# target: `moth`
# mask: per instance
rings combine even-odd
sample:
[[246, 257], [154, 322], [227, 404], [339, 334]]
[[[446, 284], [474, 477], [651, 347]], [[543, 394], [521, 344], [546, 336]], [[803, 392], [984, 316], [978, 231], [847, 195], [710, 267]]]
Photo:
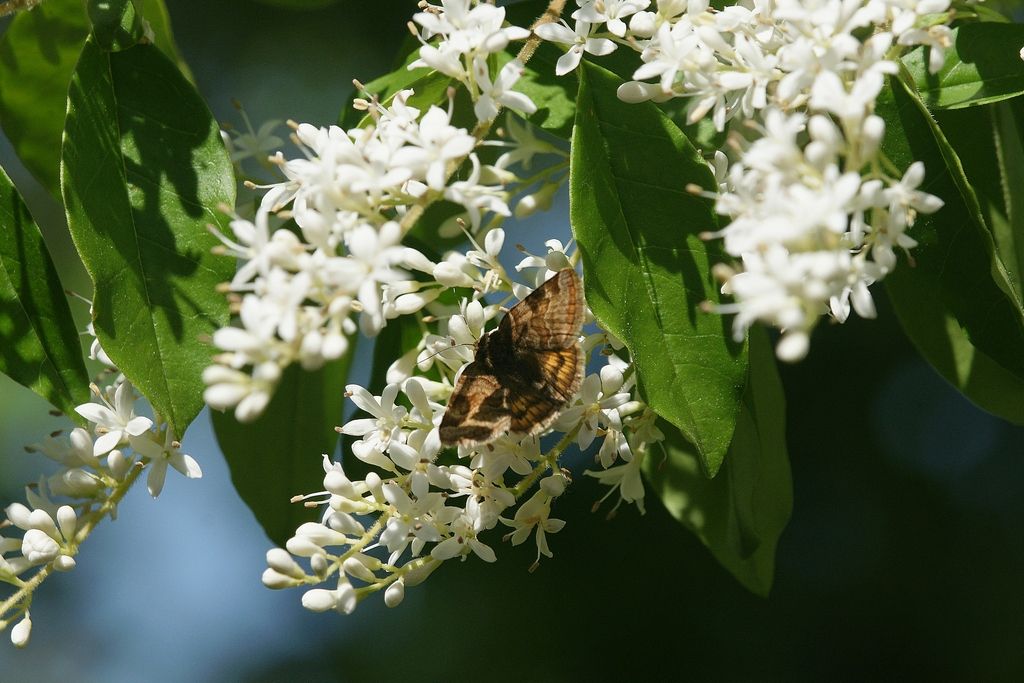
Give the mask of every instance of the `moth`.
[[586, 362], [579, 339], [584, 317], [584, 305], [581, 282], [573, 269], [563, 269], [510, 309], [495, 329], [481, 337], [477, 342], [474, 361], [466, 366], [457, 381], [439, 429], [441, 443], [445, 446], [473, 446], [488, 442], [505, 432], [526, 435], [537, 434], [550, 425], [580, 387]]

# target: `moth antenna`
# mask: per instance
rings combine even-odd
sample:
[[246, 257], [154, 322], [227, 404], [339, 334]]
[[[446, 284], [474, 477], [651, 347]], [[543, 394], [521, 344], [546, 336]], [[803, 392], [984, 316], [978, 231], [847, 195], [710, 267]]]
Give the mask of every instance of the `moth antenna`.
[[463, 346], [472, 346], [475, 344], [463, 343], [455, 343], [454, 339], [449, 338], [451, 344], [447, 347], [426, 357], [421, 360], [417, 360], [417, 364], [431, 359], [447, 350], [458, 347]]

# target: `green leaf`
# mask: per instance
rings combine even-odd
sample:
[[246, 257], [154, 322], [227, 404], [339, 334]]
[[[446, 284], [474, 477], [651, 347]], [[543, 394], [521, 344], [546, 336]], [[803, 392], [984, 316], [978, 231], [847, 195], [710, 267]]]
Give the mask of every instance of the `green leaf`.
[[973, 108], [935, 112], [935, 118], [950, 145], [961, 161], [965, 176], [976, 193], [983, 217], [995, 240], [996, 253], [1019, 300], [1022, 296], [1021, 276], [1024, 265], [1024, 186], [1024, 100], [1016, 99]]
[[[90, 23], [82, 0], [47, 0], [29, 12], [19, 12], [0, 38], [0, 124], [22, 163], [53, 196], [60, 197], [59, 175], [60, 151], [68, 88], [79, 54], [89, 33]], [[192, 78], [174, 43], [164, 0], [139, 0], [138, 7], [153, 29], [156, 43], [165, 53], [173, 57], [181, 71]]]
[[620, 79], [599, 67], [584, 62], [581, 69], [570, 173], [570, 219], [584, 262], [586, 300], [600, 322], [628, 346], [646, 399], [655, 411], [679, 428], [696, 447], [706, 474], [715, 476], [731, 440], [745, 383], [747, 359], [744, 346], [732, 343], [724, 318], [700, 311], [702, 301], [718, 301], [718, 290], [710, 275], [710, 263], [718, 258], [698, 235], [717, 226], [710, 203], [684, 190], [688, 183], [714, 187], [711, 171], [674, 124], [654, 104], [623, 104], [615, 94]]
[[87, 0], [87, 12], [92, 25], [92, 32], [97, 45], [107, 51], [117, 51], [130, 48], [138, 43], [143, 37], [145, 32], [141, 18], [131, 0]]
[[86, 44], [71, 83], [62, 162], [62, 183], [70, 231], [94, 284], [94, 326], [105, 351], [179, 436], [202, 407], [200, 371], [209, 363], [211, 348], [200, 341], [228, 321], [227, 303], [214, 287], [232, 277], [233, 260], [210, 254], [216, 241], [205, 226], [227, 221], [214, 207], [234, 204], [234, 183], [231, 164], [215, 121], [202, 100], [169, 59], [152, 45], [140, 45], [121, 52], [105, 53], [90, 39]]
[[1012, 23], [980, 22], [965, 24], [953, 30], [953, 47], [946, 52], [944, 64], [937, 74], [930, 74], [928, 68], [929, 48], [919, 47], [909, 52], [903, 59], [925, 103], [932, 109], [953, 109], [980, 105], [1015, 97], [1024, 93], [1024, 63], [1018, 55], [1024, 43], [1024, 25]]
[[60, 195], [59, 177], [60, 149], [68, 85], [82, 46], [88, 34], [89, 24], [81, 0], [47, 0], [32, 11], [17, 13], [0, 40], [0, 124], [22, 163], [55, 197]]
[[711, 481], [702, 476], [694, 447], [678, 431], [663, 422], [659, 425], [667, 436], [660, 449], [656, 446], [643, 462], [644, 474], [670, 514], [696, 534], [718, 560], [743, 585], [758, 595], [767, 596], [773, 581], [776, 545], [792, 511], [792, 485], [785, 441], [785, 399], [769, 341], [763, 329], [753, 328], [750, 334], [750, 374], [728, 455], [717, 477]]
[[194, 82], [194, 78], [175, 41], [173, 36], [170, 19], [164, 0], [134, 0], [137, 9], [153, 31], [155, 44], [169, 57], [174, 60], [180, 71], [190, 82]]
[[89, 378], [83, 361], [81, 343], [56, 270], [39, 230], [9, 177], [0, 168], [0, 339], [0, 370], [21, 384], [31, 389], [76, 421], [81, 420], [74, 411], [75, 406], [89, 401]]
[[949, 367], [950, 359], [936, 360], [936, 355], [948, 350], [949, 342], [927, 337], [941, 326], [936, 322], [926, 326], [922, 320], [955, 319], [969, 342], [979, 351], [1019, 378], [1024, 378], [1024, 310], [1004, 266], [997, 256], [992, 236], [986, 226], [977, 195], [965, 175], [959, 158], [918, 98], [897, 79], [892, 79], [878, 100], [877, 112], [886, 120], [887, 131], [882, 150], [899, 169], [905, 169], [915, 160], [924, 161], [928, 176], [920, 188], [943, 199], [946, 205], [934, 214], [920, 216], [909, 234], [920, 244], [913, 250], [914, 265], [903, 262], [886, 278], [886, 287], [907, 333], [938, 368]]
[[[895, 311], [906, 333], [920, 353], [944, 378], [982, 409], [1016, 424], [1024, 425], [1024, 380], [1002, 366], [973, 345], [961, 325], [940, 300], [933, 296], [933, 284], [926, 278], [904, 277], [894, 284], [889, 282], [895, 274], [886, 279], [887, 289]], [[903, 263], [896, 272], [907, 267]]]
[[354, 348], [350, 347], [346, 355], [316, 371], [307, 371], [296, 365], [286, 369], [272, 399], [261, 417], [246, 424], [238, 423], [231, 414], [211, 410], [211, 417], [218, 442], [229, 466], [233, 484], [271, 540], [281, 548], [300, 524], [318, 519], [320, 513], [298, 504], [289, 504], [291, 496], [323, 490], [322, 454], [334, 454], [338, 436], [333, 427], [341, 423], [345, 383], [354, 355]]
[[[963, 171], [977, 194], [982, 213], [995, 238], [996, 253], [1017, 295], [1021, 297], [1021, 269], [1024, 264], [1024, 198], [1018, 188], [1024, 187], [1024, 148], [1020, 129], [1024, 120], [1024, 101], [1016, 99], [983, 106], [937, 112], [936, 119], [963, 165]], [[892, 297], [895, 307], [917, 347], [942, 376], [983, 409], [1017, 424], [1024, 424], [1024, 380], [1005, 369], [975, 347], [951, 313], [932, 297], [931, 283], [924, 277], [903, 280], [901, 295]]]

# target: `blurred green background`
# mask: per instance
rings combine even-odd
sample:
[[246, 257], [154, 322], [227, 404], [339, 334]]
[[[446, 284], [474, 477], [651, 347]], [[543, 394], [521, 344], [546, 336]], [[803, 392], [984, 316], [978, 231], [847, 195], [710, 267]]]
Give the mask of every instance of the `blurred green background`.
[[[780, 541], [775, 588], [767, 601], [746, 592], [650, 497], [645, 517], [625, 506], [610, 522], [589, 508], [604, 492], [582, 475], [554, 510], [569, 525], [550, 540], [556, 556], [528, 574], [535, 550], [495, 542], [499, 563], [450, 562], [391, 611], [372, 598], [349, 617], [305, 612], [298, 591], [270, 592], [258, 583], [268, 542], [234, 491], [203, 414], [186, 436], [185, 448], [202, 463], [205, 477], [193, 483], [173, 476], [158, 503], [138, 489], [122, 504], [120, 520], [103, 526], [86, 544], [76, 571], [49, 580], [35, 602], [33, 644], [23, 652], [0, 644], [0, 682], [316, 681], [415, 680], [573, 681], [660, 680], [740, 681], [849, 680], [1024, 681], [1024, 431], [980, 412], [950, 388], [917, 357], [888, 310], [883, 288], [876, 288], [880, 320], [820, 327], [804, 363], [783, 367], [795, 495], [793, 519]], [[254, 123], [286, 118], [324, 124], [334, 122], [356, 76], [365, 82], [388, 70], [414, 5], [410, 2], [340, 3], [302, 13], [245, 0], [168, 0], [177, 40], [210, 106], [221, 120], [239, 123], [231, 98], [241, 100]], [[19, 501], [23, 483], [38, 476], [39, 460], [21, 449], [59, 425], [32, 394], [6, 381], [1, 384], [0, 498]], [[16, 167], [5, 139], [0, 141], [0, 162], [9, 169], [50, 238], [61, 234], [61, 211]], [[538, 249], [547, 237], [567, 235], [565, 197], [550, 215], [524, 225], [513, 240]], [[86, 288], [65, 244], [54, 248], [66, 286]]]

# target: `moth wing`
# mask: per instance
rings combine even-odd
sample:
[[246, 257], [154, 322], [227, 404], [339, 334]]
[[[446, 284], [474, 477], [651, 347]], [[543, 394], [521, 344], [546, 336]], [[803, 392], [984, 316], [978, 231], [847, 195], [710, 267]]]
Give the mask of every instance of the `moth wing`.
[[566, 349], [576, 344], [581, 330], [584, 318], [584, 304], [581, 284], [574, 270], [568, 268], [560, 271], [510, 309], [499, 325], [499, 334], [508, 334], [515, 345], [531, 349]]
[[586, 363], [584, 353], [578, 344], [570, 348], [539, 351], [535, 354], [539, 372], [549, 392], [564, 403], [572, 399], [581, 385]]
[[451, 396], [439, 429], [439, 434], [442, 445], [447, 446], [457, 445], [466, 446], [477, 445], [491, 440], [510, 428], [511, 418], [507, 405], [508, 389], [499, 382], [498, 378], [479, 367], [475, 362], [467, 366], [458, 380]]
[[522, 359], [533, 368], [504, 381], [508, 387], [508, 409], [511, 415], [511, 432], [535, 435], [548, 427], [577, 392], [581, 383], [585, 364], [584, 354], [578, 344], [570, 348], [537, 351]]
[[552, 423], [566, 402], [544, 390], [516, 378], [511, 384], [509, 395], [510, 431], [514, 433], [530, 435], [539, 433]]

